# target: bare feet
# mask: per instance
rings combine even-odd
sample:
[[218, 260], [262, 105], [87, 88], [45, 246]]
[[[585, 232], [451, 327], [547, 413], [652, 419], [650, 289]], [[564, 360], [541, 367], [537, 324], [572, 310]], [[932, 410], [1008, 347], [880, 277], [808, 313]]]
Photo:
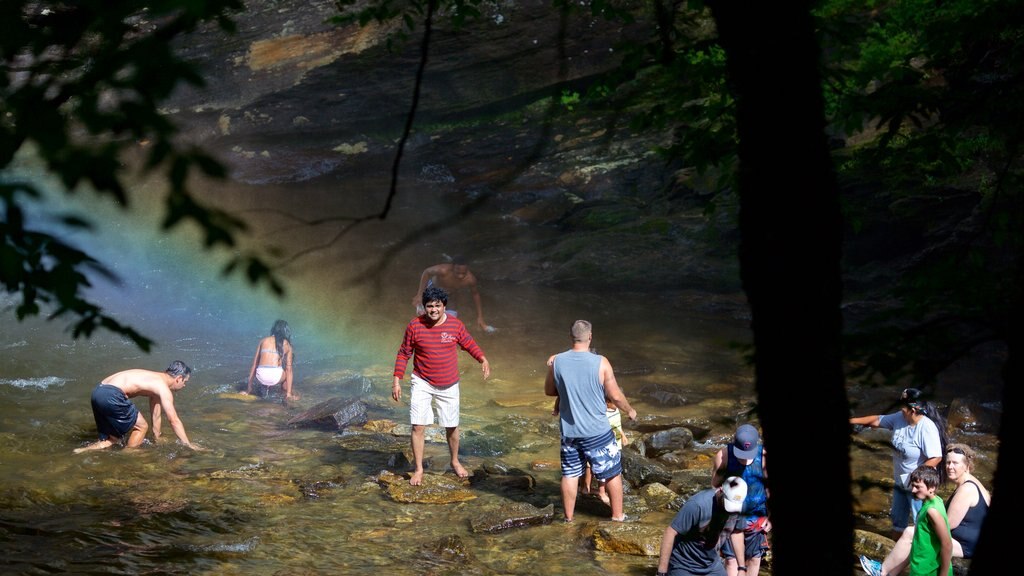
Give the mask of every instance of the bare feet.
[[417, 471], [412, 473], [410, 479], [410, 485], [417, 486], [422, 484], [422, 480], [424, 472], [422, 471]]
[[610, 499], [608, 495], [602, 490], [599, 490], [597, 494], [601, 501], [607, 505], [610, 505]]
[[469, 475], [468, 471], [457, 461], [452, 461], [452, 468], [456, 475], [460, 478], [467, 478]]

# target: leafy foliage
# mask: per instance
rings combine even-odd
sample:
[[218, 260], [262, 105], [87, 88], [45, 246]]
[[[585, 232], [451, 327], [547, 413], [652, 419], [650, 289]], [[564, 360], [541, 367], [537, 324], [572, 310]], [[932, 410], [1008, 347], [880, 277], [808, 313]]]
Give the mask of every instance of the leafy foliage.
[[[999, 0], [936, 2], [909, 0], [873, 5], [842, 1], [825, 2], [818, 13], [830, 52], [828, 94], [837, 127], [850, 133], [877, 131], [877, 137], [858, 149], [846, 166], [849, 174], [869, 175], [883, 183], [904, 218], [930, 222], [923, 230], [930, 247], [909, 262], [889, 310], [870, 319], [849, 339], [849, 357], [866, 361], [854, 376], [891, 382], [907, 379], [926, 386], [947, 366], [980, 343], [1007, 339], [1010, 327], [1005, 306], [1021, 300], [1020, 267], [1022, 212], [1021, 182], [1024, 175], [1021, 144], [1024, 133], [1024, 55], [1024, 8], [1017, 2]], [[952, 222], [941, 222], [942, 207], [950, 198], [975, 198]]]
[[[13, 0], [0, 3], [0, 19], [5, 23], [0, 42], [0, 169], [9, 168], [22, 150], [32, 150], [70, 194], [87, 187], [128, 207], [130, 195], [126, 185], [128, 155], [144, 154], [143, 172], [161, 173], [169, 184], [163, 227], [168, 230], [184, 222], [195, 222], [203, 232], [205, 247], [233, 248], [236, 236], [247, 229], [243, 221], [201, 203], [190, 193], [187, 182], [194, 172], [220, 179], [226, 172], [217, 161], [197, 149], [183, 149], [175, 142], [176, 128], [158, 107], [181, 82], [201, 87], [203, 82], [195, 68], [175, 54], [171, 41], [206, 22], [215, 22], [226, 32], [234, 31], [230, 13], [244, 8], [239, 0], [155, 0], [127, 3], [86, 0], [74, 2], [36, 2]], [[7, 292], [21, 294], [16, 310], [18, 319], [43, 313], [42, 303], [52, 307], [52, 317], [70, 315], [74, 337], [88, 336], [99, 327], [122, 334], [147, 351], [152, 341], [111, 318], [82, 295], [91, 273], [114, 278], [102, 264], [53, 235], [35, 228], [27, 222], [22, 203], [39, 201], [41, 197], [35, 183], [9, 174], [0, 183], [0, 231], [4, 238], [0, 251], [0, 277]], [[251, 283], [264, 283], [278, 295], [284, 288], [258, 257], [251, 254], [234, 254], [224, 273], [244, 265]], [[89, 229], [88, 222], [65, 219], [65, 226]]]

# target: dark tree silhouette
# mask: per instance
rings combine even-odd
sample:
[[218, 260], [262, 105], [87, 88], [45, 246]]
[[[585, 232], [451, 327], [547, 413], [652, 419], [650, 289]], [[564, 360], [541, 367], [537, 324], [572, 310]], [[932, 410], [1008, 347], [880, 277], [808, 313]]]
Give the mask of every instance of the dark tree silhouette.
[[848, 407], [841, 361], [841, 218], [838, 186], [827, 147], [818, 47], [808, 3], [751, 3], [715, 2], [710, 4], [726, 54], [729, 79], [735, 96], [739, 142], [740, 252], [741, 276], [751, 309], [758, 411], [771, 454], [770, 479], [774, 574], [851, 575], [853, 514], [848, 482], [850, 477]]

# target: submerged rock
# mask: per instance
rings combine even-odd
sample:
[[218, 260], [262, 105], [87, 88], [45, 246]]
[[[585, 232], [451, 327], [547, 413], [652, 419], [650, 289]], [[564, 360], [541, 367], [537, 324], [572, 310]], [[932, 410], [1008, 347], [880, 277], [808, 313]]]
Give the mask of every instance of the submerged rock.
[[516, 502], [504, 505], [492, 510], [483, 512], [470, 520], [471, 528], [473, 532], [497, 533], [508, 529], [548, 524], [554, 519], [554, 503], [539, 509], [529, 503]]
[[464, 487], [468, 484], [468, 480], [446, 475], [430, 474], [424, 474], [422, 484], [418, 486], [410, 486], [408, 477], [396, 475], [388, 471], [383, 471], [377, 477], [377, 482], [391, 499], [398, 502], [432, 504], [446, 504], [471, 500], [477, 498], [476, 494]]

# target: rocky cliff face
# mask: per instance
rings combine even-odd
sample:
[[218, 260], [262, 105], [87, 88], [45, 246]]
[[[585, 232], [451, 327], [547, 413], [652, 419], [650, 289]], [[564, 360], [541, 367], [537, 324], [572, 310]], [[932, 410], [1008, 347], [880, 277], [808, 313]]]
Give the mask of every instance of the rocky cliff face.
[[[579, 12], [562, 16], [545, 0], [485, 4], [482, 18], [457, 31], [444, 13], [436, 17], [412, 132], [403, 152], [402, 174], [417, 181], [417, 192], [457, 207], [472, 203], [476, 209], [546, 239], [529, 245], [508, 241], [509, 230], [478, 234], [466, 241], [487, 247], [500, 268], [487, 271], [489, 277], [555, 284], [585, 279], [596, 287], [628, 284], [635, 289], [692, 288], [735, 291], [734, 225], [726, 210], [713, 222], [702, 216], [704, 201], [686, 183], [687, 172], [652, 152], [665, 135], [631, 131], [628, 114], [569, 109], [559, 101], [564, 90], [577, 91], [618, 63], [618, 44], [653, 29], [643, 20], [627, 26]], [[326, 21], [337, 12], [331, 2], [277, 2], [261, 0], [248, 3], [248, 11], [237, 16], [238, 33], [228, 38], [212, 29], [192, 35], [180, 48], [201, 65], [209, 84], [203, 90], [182, 90], [168, 107], [190, 138], [229, 162], [234, 178], [253, 185], [295, 183], [329, 175], [339, 178], [388, 177], [411, 105], [420, 53], [421, 26], [397, 51], [388, 52], [387, 41], [395, 29], [379, 25], [338, 27]], [[532, 258], [508, 258], [526, 250]]]

